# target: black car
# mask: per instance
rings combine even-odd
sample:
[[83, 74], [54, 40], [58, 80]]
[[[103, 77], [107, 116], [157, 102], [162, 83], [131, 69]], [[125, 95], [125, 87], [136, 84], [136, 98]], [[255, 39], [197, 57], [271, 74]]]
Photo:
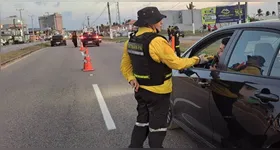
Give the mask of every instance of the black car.
[[[204, 53], [210, 55], [216, 55], [222, 40], [228, 37], [230, 38], [222, 54], [218, 60], [216, 69], [212, 70], [208, 64], [195, 66], [189, 69], [177, 71], [173, 69], [173, 92], [171, 97], [171, 101], [168, 124], [170, 130], [178, 127], [182, 128], [186, 131], [198, 142], [207, 147], [246, 148], [280, 148], [280, 100], [279, 102], [280, 91], [280, 21], [262, 21], [257, 22], [235, 25], [222, 28], [211, 33], [201, 39], [184, 53], [180, 57], [188, 57], [197, 56]], [[242, 69], [249, 67], [246, 71], [242, 70], [235, 70], [235, 66], [246, 66]], [[261, 72], [255, 74], [249, 72]]]
[[67, 45], [66, 40], [63, 35], [53, 35], [51, 39], [51, 46], [53, 47], [54, 46], [61, 45], [65, 45], [66, 46]]
[[98, 35], [99, 34], [97, 34], [93, 32], [87, 32], [83, 33], [83, 34], [80, 39], [81, 39], [81, 43], [82, 42], [84, 47], [86, 46], [93, 45], [100, 46], [100, 39]]

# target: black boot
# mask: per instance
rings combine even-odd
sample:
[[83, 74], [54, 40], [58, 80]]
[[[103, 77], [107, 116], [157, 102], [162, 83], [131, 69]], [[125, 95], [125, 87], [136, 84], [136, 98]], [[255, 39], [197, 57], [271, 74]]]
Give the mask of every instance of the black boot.
[[166, 132], [164, 131], [160, 131], [162, 132], [150, 132], [149, 134], [149, 138], [148, 136], [149, 140], [149, 144], [150, 148], [163, 148], [163, 142], [165, 138], [166, 134]]
[[129, 148], [143, 148], [143, 145], [149, 133], [149, 129], [148, 127], [144, 127], [134, 126], [133, 133], [132, 131], [131, 144], [130, 143]]

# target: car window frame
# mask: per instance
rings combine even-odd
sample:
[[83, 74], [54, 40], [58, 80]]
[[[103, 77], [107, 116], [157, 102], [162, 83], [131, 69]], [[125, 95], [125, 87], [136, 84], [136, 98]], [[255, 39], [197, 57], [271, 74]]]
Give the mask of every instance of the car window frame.
[[[280, 42], [277, 48], [278, 50], [276, 54], [277, 55], [274, 55], [273, 59], [272, 63], [273, 61], [271, 68], [269, 68], [269, 72], [270, 71], [269, 74], [270, 78], [276, 79], [280, 79], [280, 75], [279, 77], [275, 76], [271, 76], [271, 73], [273, 69], [274, 64], [276, 60], [277, 56], [280, 52]], [[280, 33], [279, 32], [279, 34], [280, 34]], [[271, 69], [272, 70], [270, 70], [270, 69]]]
[[264, 28], [251, 27], [249, 28], [245, 28], [239, 29], [239, 33], [238, 37], [234, 43], [231, 43], [231, 48], [229, 48], [224, 57], [226, 58], [222, 59], [223, 62], [221, 63], [223, 64], [225, 68], [220, 70], [219, 68], [219, 72], [230, 74], [233, 74], [247, 76], [251, 76], [263, 78], [275, 79], [279, 79], [280, 77], [278, 77], [270, 76], [275, 60], [279, 52], [280, 47], [280, 43], [278, 47], [278, 52], [277, 49], [272, 58], [272, 60], [268, 70], [268, 74], [265, 76], [260, 76], [248, 74], [242, 74], [238, 72], [233, 72], [227, 71], [227, 68], [230, 61], [230, 59], [238, 42], [238, 41], [242, 35], [244, 31], [263, 31], [267, 32], [278, 33], [280, 36], [280, 30]]
[[[203, 48], [199, 48], [200, 50], [209, 46], [208, 44], [213, 40], [209, 40], [211, 39], [222, 36], [223, 34], [227, 34], [232, 33], [231, 37], [229, 41], [224, 50], [224, 54], [219, 60], [219, 66], [221, 66], [219, 69], [219, 70], [223, 70], [227, 68], [222, 67], [224, 66], [223, 64], [225, 57], [229, 51], [235, 43], [240, 33], [239, 33], [240, 31], [235, 28], [231, 29], [217, 30], [212, 33], [210, 33], [198, 41], [193, 45], [184, 53], [180, 56], [185, 57], [191, 58], [190, 57], [194, 56], [195, 53], [198, 53], [199, 50], [194, 50], [196, 49], [200, 46], [203, 46]], [[211, 70], [209, 69], [196, 67], [192, 67], [193, 70], [201, 70], [210, 72]], [[205, 46], [206, 45], [208, 46]], [[218, 50], [218, 47], [217, 48]]]

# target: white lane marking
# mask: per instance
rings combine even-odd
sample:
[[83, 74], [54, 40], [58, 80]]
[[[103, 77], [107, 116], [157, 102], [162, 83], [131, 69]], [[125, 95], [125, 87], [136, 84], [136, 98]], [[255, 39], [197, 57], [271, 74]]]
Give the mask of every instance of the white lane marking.
[[176, 98], [174, 102], [174, 104], [178, 102], [178, 101], [185, 102], [192, 105], [193, 106], [200, 109], [201, 107], [196, 104], [193, 102], [189, 100], [182, 98]]
[[115, 123], [114, 122], [108, 109], [104, 99], [100, 90], [97, 84], [92, 84], [94, 90], [101, 109], [102, 115], [103, 113], [103, 118], [107, 127], [108, 130], [112, 130], [116, 129]]

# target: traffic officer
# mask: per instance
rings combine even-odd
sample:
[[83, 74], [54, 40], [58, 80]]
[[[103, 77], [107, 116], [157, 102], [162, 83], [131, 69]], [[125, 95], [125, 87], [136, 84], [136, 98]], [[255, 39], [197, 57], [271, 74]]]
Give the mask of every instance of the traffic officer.
[[178, 70], [191, 67], [191, 66], [207, 62], [207, 58], [203, 56], [199, 57], [195, 56], [191, 58], [178, 58], [165, 37], [158, 34], [161, 30], [162, 26], [162, 19], [167, 17], [160, 13], [157, 7], [147, 7], [138, 11], [138, 19], [133, 25], [139, 27], [138, 31], [135, 35], [131, 36], [129, 40], [125, 42], [123, 54], [120, 67], [122, 73], [125, 78], [134, 89], [135, 93], [135, 98], [138, 102], [137, 109], [138, 114], [132, 134], [131, 141], [129, 148], [142, 148], [147, 136], [149, 140], [149, 146], [152, 148], [161, 148], [167, 131], [167, 118], [170, 101], [170, 94], [172, 91], [172, 69]]
[[169, 39], [167, 40], [171, 41], [171, 26], [169, 26], [167, 30], [168, 36]]
[[74, 31], [72, 35], [72, 41], [75, 47], [77, 47], [77, 39], [78, 39], [76, 31]]
[[176, 26], [173, 28], [173, 32], [172, 36], [174, 36], [175, 42], [175, 51], [178, 57], [182, 56], [181, 55], [180, 44], [179, 37], [181, 36], [178, 26]]

